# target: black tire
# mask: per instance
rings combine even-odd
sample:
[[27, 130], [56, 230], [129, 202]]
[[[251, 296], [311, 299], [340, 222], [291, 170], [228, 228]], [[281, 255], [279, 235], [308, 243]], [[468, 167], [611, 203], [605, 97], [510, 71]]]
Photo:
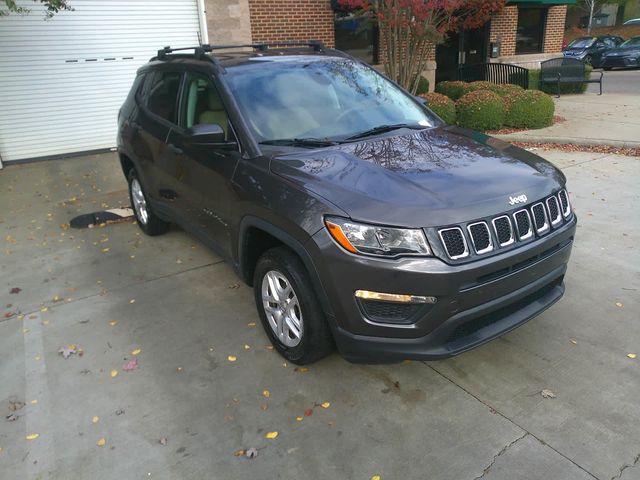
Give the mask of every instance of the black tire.
[[591, 55], [587, 55], [584, 59], [584, 63], [585, 63], [592, 66], [593, 64], [593, 60]]
[[[170, 227], [169, 223], [159, 218], [152, 210], [148, 198], [141, 181], [138, 176], [136, 171], [132, 168], [129, 172], [128, 176], [129, 194], [132, 207], [138, 225], [144, 233], [150, 236], [155, 236], [165, 233]], [[134, 197], [133, 186], [135, 181], [140, 188], [140, 191], [144, 199], [147, 216], [146, 219], [142, 218], [138, 211]]]
[[[334, 344], [328, 324], [322, 309], [318, 301], [304, 265], [292, 251], [285, 247], [278, 247], [267, 251], [259, 259], [256, 266], [253, 280], [255, 301], [260, 318], [266, 333], [276, 350], [289, 362], [300, 365], [312, 363], [326, 356], [333, 351]], [[299, 304], [302, 320], [301, 336], [297, 345], [293, 346], [288, 346], [279, 339], [269, 322], [263, 301], [262, 290], [263, 280], [268, 273], [274, 271], [278, 273], [288, 281]]]

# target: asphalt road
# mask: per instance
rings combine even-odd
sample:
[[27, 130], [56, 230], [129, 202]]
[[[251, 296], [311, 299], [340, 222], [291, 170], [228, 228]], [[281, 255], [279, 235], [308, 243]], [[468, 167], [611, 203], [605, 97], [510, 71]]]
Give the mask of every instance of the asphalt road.
[[[258, 321], [252, 293], [217, 256], [178, 228], [158, 237], [147, 237], [131, 222], [84, 230], [66, 229], [65, 224], [75, 215], [128, 204], [125, 182], [115, 154], [11, 166], [0, 172], [0, 467], [1, 480], [257, 479], [408, 480], [635, 480], [640, 476], [640, 275], [639, 159], [634, 157], [584, 153], [539, 152], [563, 168], [579, 223], [563, 299], [534, 320], [493, 342], [448, 361], [354, 366], [335, 354], [300, 371], [272, 351]], [[252, 446], [259, 450], [254, 460], [233, 453]], [[58, 350], [74, 344], [77, 352], [65, 360]], [[556, 398], [541, 396], [543, 389], [552, 391]]]
[[[616, 93], [640, 95], [640, 69], [629, 69], [627, 70], [613, 70], [604, 72], [603, 83], [603, 93]], [[598, 93], [600, 87], [596, 84], [590, 84], [588, 87], [588, 92]], [[592, 73], [592, 78], [599, 78], [599, 73]]]

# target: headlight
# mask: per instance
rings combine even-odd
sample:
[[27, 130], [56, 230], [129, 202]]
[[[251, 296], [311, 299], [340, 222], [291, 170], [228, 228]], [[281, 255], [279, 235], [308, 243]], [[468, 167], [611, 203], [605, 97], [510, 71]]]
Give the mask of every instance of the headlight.
[[431, 253], [425, 235], [421, 229], [405, 229], [377, 226], [358, 223], [345, 219], [334, 217], [327, 217], [325, 221], [325, 225], [335, 241], [348, 251], [352, 253], [360, 253], [379, 256], [390, 257], [402, 255], [423, 255], [428, 257]]

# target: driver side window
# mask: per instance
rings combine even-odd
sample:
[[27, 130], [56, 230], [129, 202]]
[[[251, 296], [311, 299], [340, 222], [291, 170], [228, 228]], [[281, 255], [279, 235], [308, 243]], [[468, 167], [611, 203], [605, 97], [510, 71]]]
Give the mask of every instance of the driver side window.
[[196, 125], [205, 124], [217, 124], [221, 126], [225, 133], [225, 140], [229, 140], [230, 132], [229, 118], [217, 90], [211, 81], [202, 75], [188, 74], [186, 86], [184, 91], [183, 106], [183, 117], [181, 124], [186, 128], [191, 128]]

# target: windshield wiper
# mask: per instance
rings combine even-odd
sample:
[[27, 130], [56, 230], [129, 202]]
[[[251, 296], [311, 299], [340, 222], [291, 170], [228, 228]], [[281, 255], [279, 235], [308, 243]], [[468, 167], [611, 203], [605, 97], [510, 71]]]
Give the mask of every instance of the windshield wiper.
[[345, 140], [353, 140], [366, 137], [384, 133], [403, 128], [418, 129], [422, 129], [426, 128], [426, 126], [414, 123], [400, 123], [396, 124], [388, 124], [380, 125], [376, 127], [366, 130], [345, 138]]
[[267, 145], [290, 146], [320, 147], [337, 145], [339, 142], [327, 139], [309, 138], [294, 138], [292, 139], [277, 139], [267, 140], [259, 142], [260, 144]]

